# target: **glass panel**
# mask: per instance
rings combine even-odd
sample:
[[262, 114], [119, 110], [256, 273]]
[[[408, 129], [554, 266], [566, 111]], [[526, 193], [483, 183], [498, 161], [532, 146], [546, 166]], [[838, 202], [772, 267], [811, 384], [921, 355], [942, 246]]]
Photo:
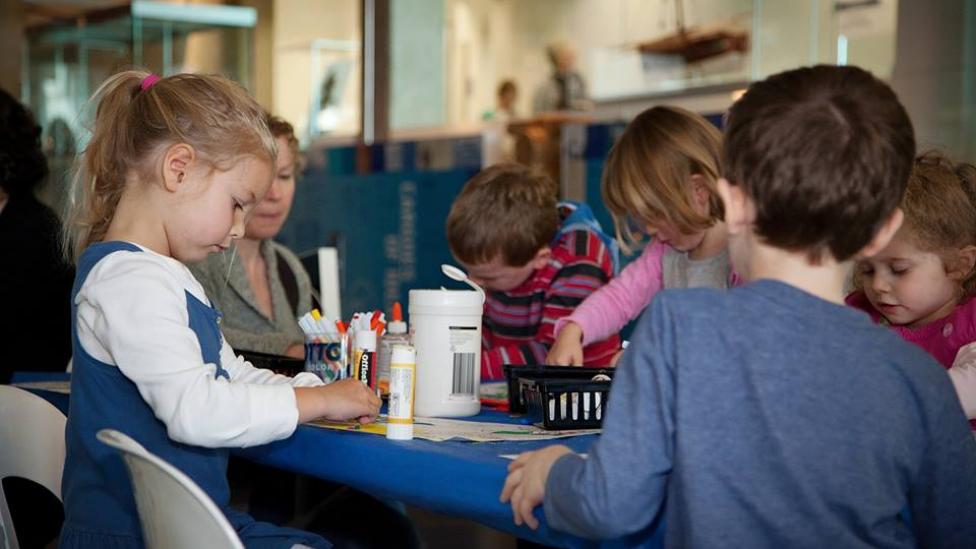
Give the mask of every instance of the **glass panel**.
[[[443, 126], [466, 128], [499, 114], [497, 90], [505, 80], [516, 85], [514, 109], [505, 109], [507, 117], [528, 117], [556, 107], [565, 92], [572, 97], [562, 105], [577, 108], [705, 89], [733, 89], [782, 70], [818, 63], [838, 63], [838, 44], [846, 48], [846, 62], [867, 68], [883, 78], [890, 76], [894, 60], [897, 0], [517, 0], [420, 0], [407, 6], [391, 2], [391, 125], [394, 130]], [[553, 53], [566, 60], [587, 91], [580, 102], [575, 91], [563, 92], [568, 85], [556, 78], [549, 47], [560, 45]]]
[[28, 37], [28, 62], [24, 68], [30, 93], [27, 99], [45, 132], [45, 138], [54, 139], [50, 127], [59, 125], [63, 137], [65, 126], [75, 135], [79, 135], [83, 128], [83, 123], [78, 117], [88, 98], [109, 75], [131, 64], [130, 23], [128, 15], [108, 21], [97, 21], [83, 27], [57, 27], [31, 33]]
[[255, 12], [251, 7], [172, 5], [135, 1], [130, 8], [134, 11], [149, 9], [154, 19], [134, 17], [126, 10], [103, 11], [74, 23], [55, 24], [32, 31], [28, 37], [28, 61], [24, 69], [29, 91], [28, 103], [35, 111], [43, 128], [54, 118], [64, 118], [73, 130], [81, 130], [81, 122], [77, 118], [88, 98], [109, 75], [131, 66], [140, 66], [157, 73], [166, 75], [178, 72], [203, 72], [220, 73], [250, 87], [252, 55], [251, 49], [252, 29], [248, 26], [229, 26], [235, 21], [252, 26]]
[[[167, 75], [179, 72], [198, 72], [219, 73], [238, 81], [247, 87], [251, 87], [252, 37], [257, 12], [252, 8], [229, 6], [179, 5], [137, 0], [125, 8], [95, 11], [78, 17], [77, 21], [55, 23], [32, 29], [28, 33], [23, 76], [27, 104], [32, 108], [43, 131], [42, 138], [51, 168], [50, 184], [39, 190], [40, 197], [57, 208], [64, 195], [62, 181], [69, 170], [74, 152], [80, 149], [85, 138], [87, 121], [82, 119], [88, 98], [112, 74], [133, 66], [143, 67], [155, 73]], [[152, 18], [140, 18], [132, 13], [148, 13]]]
[[137, 52], [142, 54], [142, 65], [154, 72], [166, 75], [181, 73], [211, 73], [220, 74], [251, 88], [253, 84], [250, 79], [251, 47], [251, 28], [216, 27], [203, 24], [138, 18], [137, 23], [142, 29], [134, 43]]
[[752, 70], [752, 43], [755, 37], [753, 2], [749, 0], [642, 2], [620, 0], [609, 3], [611, 14], [598, 15], [596, 3], [589, 3], [579, 19], [604, 18], [607, 32], [589, 34], [583, 61], [591, 82], [593, 100], [614, 100], [623, 97], [678, 91], [690, 88], [747, 81]]
[[293, 124], [303, 144], [324, 138], [356, 136], [360, 133], [361, 101], [360, 0], [276, 0], [274, 4], [274, 44], [273, 111]]
[[[449, 122], [446, 111], [445, 34], [450, 31], [445, 26], [445, 14], [452, 4], [451, 0], [414, 0], [409, 3], [390, 1], [390, 126], [392, 130], [412, 128], [441, 126]], [[460, 78], [472, 67], [466, 63], [455, 67], [455, 75]], [[471, 57], [465, 55], [465, 62]]]
[[894, 64], [898, 6], [896, 0], [888, 0], [873, 2], [857, 2], [850, 0], [836, 0], [834, 4], [834, 11], [832, 19], [833, 32], [837, 50], [836, 63], [860, 66], [883, 78], [890, 78]]

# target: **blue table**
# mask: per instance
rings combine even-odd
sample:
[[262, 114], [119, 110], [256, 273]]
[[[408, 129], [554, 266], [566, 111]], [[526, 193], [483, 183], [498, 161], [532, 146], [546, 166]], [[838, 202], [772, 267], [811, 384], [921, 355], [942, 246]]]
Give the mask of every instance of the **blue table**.
[[[596, 435], [579, 436], [551, 441], [474, 443], [459, 441], [432, 442], [423, 440], [393, 441], [377, 435], [332, 430], [302, 425], [287, 439], [265, 445], [232, 451], [237, 455], [263, 464], [344, 484], [371, 494], [444, 514], [473, 520], [524, 539], [547, 545], [575, 547], [662, 547], [663, 530], [657, 522], [631, 538], [598, 544], [551, 530], [546, 525], [541, 507], [535, 511], [541, 525], [536, 531], [514, 525], [510, 507], [498, 500], [510, 461], [499, 456], [503, 454], [515, 454], [557, 443], [565, 444], [577, 452], [585, 452], [596, 439]], [[471, 420], [515, 423], [524, 422], [499, 412], [483, 412]], [[67, 412], [68, 396], [47, 391], [34, 391]], [[38, 376], [26, 373], [14, 375], [14, 382], [66, 379], [64, 374]]]

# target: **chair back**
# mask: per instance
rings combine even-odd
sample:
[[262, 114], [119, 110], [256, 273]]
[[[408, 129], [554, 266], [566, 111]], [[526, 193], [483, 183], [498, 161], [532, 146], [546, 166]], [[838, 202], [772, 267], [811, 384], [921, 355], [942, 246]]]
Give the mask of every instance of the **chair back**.
[[38, 483], [61, 500], [61, 482], [65, 456], [65, 434], [66, 416], [55, 407], [41, 397], [22, 389], [7, 385], [0, 385], [0, 548], [19, 549], [19, 546], [2, 480], [11, 477], [19, 477]]
[[116, 449], [121, 454], [130, 474], [146, 547], [150, 549], [178, 549], [188, 547], [205, 547], [219, 549], [244, 549], [235, 531], [221, 511], [198, 485], [184, 473], [150, 452], [130, 437], [116, 430], [104, 429], [97, 432], [97, 438], [103, 443]]

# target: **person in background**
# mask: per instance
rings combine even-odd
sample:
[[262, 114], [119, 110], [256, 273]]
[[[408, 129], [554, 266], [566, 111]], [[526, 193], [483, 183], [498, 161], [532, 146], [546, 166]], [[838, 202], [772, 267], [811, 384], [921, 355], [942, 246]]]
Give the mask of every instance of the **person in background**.
[[[466, 183], [452, 205], [446, 224], [447, 239], [452, 253], [474, 282], [484, 287], [487, 294], [483, 319], [481, 375], [483, 379], [503, 379], [503, 364], [543, 364], [553, 340], [553, 327], [559, 319], [571, 313], [582, 300], [608, 282], [615, 272], [614, 241], [602, 233], [586, 204], [557, 203], [557, 187], [550, 178], [519, 165], [501, 164], [484, 169]], [[588, 365], [606, 365], [620, 347], [619, 337], [614, 334], [584, 347], [584, 362]]]
[[723, 149], [724, 178], [719, 180], [733, 266], [749, 284], [727, 290], [696, 288], [661, 292], [644, 314], [616, 372], [600, 437], [584, 458], [559, 445], [523, 454], [512, 463], [500, 499], [511, 504], [516, 524], [539, 525], [533, 509], [543, 501], [548, 527], [594, 539], [650, 536], [651, 523], [663, 508], [665, 547], [812, 548], [816, 547], [969, 548], [976, 539], [976, 445], [948, 377], [928, 354], [844, 304], [843, 288], [853, 259], [872, 256], [885, 248], [902, 223], [901, 203], [915, 154], [914, 133], [907, 113], [889, 86], [857, 67], [817, 66], [779, 73], [754, 84], [730, 109]]
[[286, 247], [272, 240], [278, 234], [288, 217], [295, 194], [296, 180], [305, 164], [292, 125], [279, 117], [266, 115], [265, 120], [276, 142], [278, 153], [273, 182], [263, 200], [255, 207], [244, 234], [230, 250], [209, 256], [203, 261], [188, 266], [216, 307], [224, 315], [221, 329], [230, 346], [238, 351], [255, 351], [304, 359], [304, 336], [296, 319], [316, 307], [310, 279], [299, 259]]
[[[870, 314], [874, 321], [890, 327], [903, 338], [927, 351], [947, 370], [955, 384], [965, 411], [970, 419], [976, 418], [976, 399], [973, 395], [976, 363], [971, 353], [963, 353], [962, 348], [976, 341], [976, 260], [976, 167], [970, 164], [953, 162], [943, 154], [932, 151], [917, 158], [901, 207], [906, 221], [887, 247], [875, 256], [859, 261], [855, 267], [855, 285], [861, 289], [848, 296], [846, 303]], [[976, 421], [970, 421], [971, 426], [976, 430]]]
[[0, 339], [7, 349], [20, 348], [28, 360], [0, 360], [0, 383], [8, 383], [14, 370], [64, 371], [71, 356], [71, 335], [70, 298], [74, 269], [62, 256], [60, 241], [61, 224], [56, 213], [35, 198], [34, 192], [49, 171], [41, 146], [41, 130], [30, 111], [4, 90], [0, 89], [0, 267], [0, 303], [4, 312], [0, 317]]
[[517, 89], [513, 80], [505, 80], [499, 86], [497, 92], [497, 103], [495, 109], [483, 113], [484, 129], [482, 136], [482, 153], [484, 165], [491, 165], [504, 162], [511, 162], [515, 160], [516, 152], [516, 138], [510, 131], [510, 123], [517, 118], [515, 107], [517, 96]]
[[631, 320], [637, 318], [658, 291], [670, 288], [704, 287], [727, 288], [739, 279], [731, 271], [727, 246], [728, 235], [723, 219], [723, 209], [716, 187], [719, 174], [721, 133], [701, 116], [680, 108], [660, 106], [645, 110], [633, 120], [610, 152], [602, 184], [604, 201], [613, 216], [618, 239], [627, 247], [641, 244], [643, 233], [653, 238], [639, 257], [622, 271], [619, 276], [591, 295], [569, 315], [558, 320], [555, 327], [556, 338], [545, 363], [556, 365], [582, 365], [584, 346], [618, 332]]
[[496, 105], [494, 109], [486, 112], [483, 116], [483, 120], [499, 121], [507, 123], [517, 118], [515, 106], [518, 94], [516, 85], [513, 80], [505, 79], [498, 87], [496, 94]]
[[78, 264], [73, 292], [74, 350], [62, 491], [66, 516], [59, 547], [141, 547], [145, 545], [129, 476], [115, 451], [95, 439], [99, 429], [114, 428], [132, 437], [152, 453], [188, 475], [221, 510], [244, 543], [287, 549], [297, 545], [327, 549], [332, 545], [319, 535], [260, 522], [231, 507], [226, 471], [229, 448], [259, 445], [289, 437], [299, 424], [319, 418], [371, 422], [379, 413], [380, 399], [362, 383], [350, 379], [323, 385], [315, 375], [303, 372], [292, 378], [256, 368], [235, 354], [220, 332], [220, 315], [185, 265], [227, 248], [233, 239], [244, 236], [245, 220], [267, 192], [275, 173], [276, 145], [259, 106], [240, 85], [218, 76], [182, 74], [162, 78], [140, 71], [124, 71], [109, 78], [91, 99], [96, 108], [92, 134], [74, 182], [74, 201], [66, 225], [66, 247]]
[[586, 84], [582, 76], [576, 69], [576, 52], [566, 43], [557, 43], [549, 46], [546, 53], [553, 71], [550, 77], [536, 90], [533, 100], [533, 113], [538, 114], [552, 111], [583, 110], [591, 109], [591, 103], [588, 96]]

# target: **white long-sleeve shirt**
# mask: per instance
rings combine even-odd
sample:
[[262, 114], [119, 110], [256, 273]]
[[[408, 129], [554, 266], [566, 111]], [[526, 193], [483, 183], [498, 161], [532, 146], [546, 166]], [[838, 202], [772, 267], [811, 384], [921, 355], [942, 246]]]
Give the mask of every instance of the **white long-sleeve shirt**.
[[142, 252], [118, 251], [104, 258], [93, 268], [75, 298], [77, 309], [77, 332], [81, 345], [91, 356], [108, 365], [118, 367], [134, 384], [157, 418], [166, 425], [168, 435], [178, 442], [205, 447], [244, 447], [262, 444], [290, 436], [296, 427], [298, 416], [294, 387], [321, 385], [314, 374], [304, 373], [292, 378], [256, 368], [234, 353], [226, 341], [221, 341], [220, 364], [230, 378], [215, 377], [216, 365], [204, 363], [196, 334], [189, 326], [188, 293], [207, 305], [208, 300], [201, 286], [186, 267], [178, 261], [143, 248]]

